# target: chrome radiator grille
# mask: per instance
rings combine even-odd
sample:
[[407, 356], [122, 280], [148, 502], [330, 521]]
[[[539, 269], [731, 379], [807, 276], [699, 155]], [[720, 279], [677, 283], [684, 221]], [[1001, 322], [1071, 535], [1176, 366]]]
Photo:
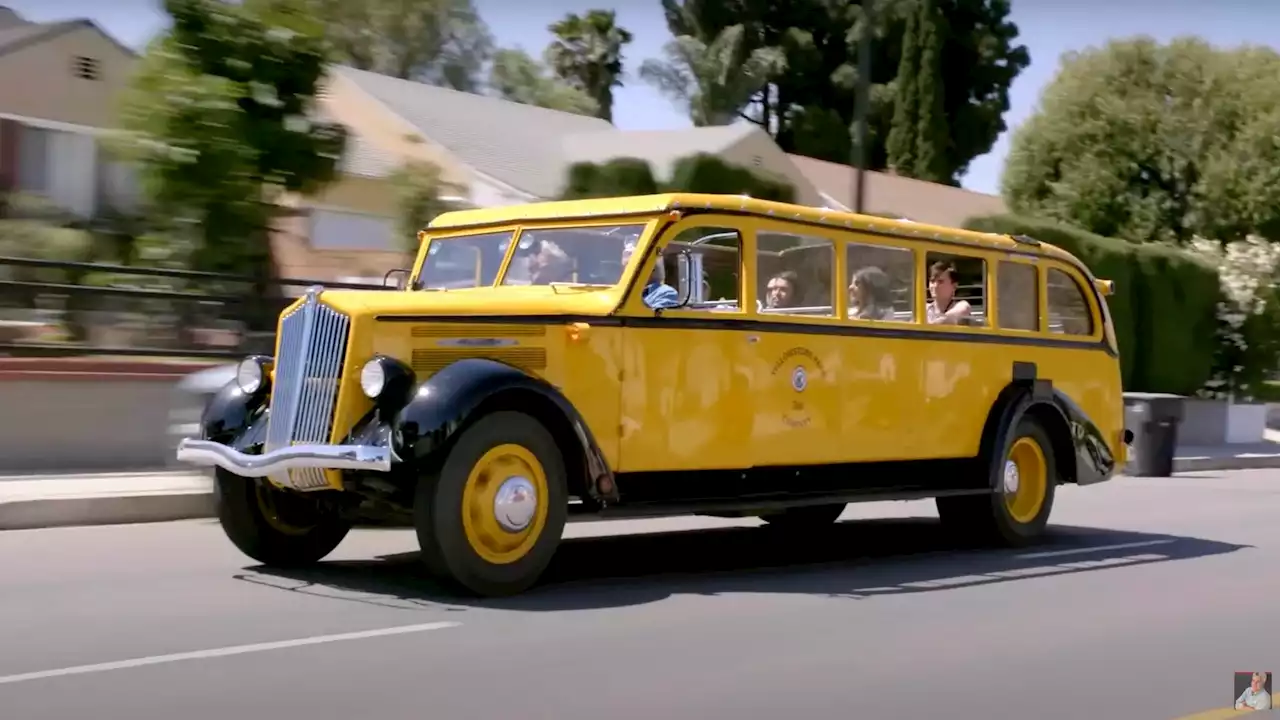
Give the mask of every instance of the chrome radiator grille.
[[[350, 325], [348, 316], [319, 303], [319, 290], [309, 289], [304, 302], [282, 318], [275, 362], [275, 372], [265, 444], [266, 452], [301, 444], [329, 444]], [[270, 477], [276, 484], [299, 489], [317, 489], [327, 485], [323, 470], [303, 467]]]

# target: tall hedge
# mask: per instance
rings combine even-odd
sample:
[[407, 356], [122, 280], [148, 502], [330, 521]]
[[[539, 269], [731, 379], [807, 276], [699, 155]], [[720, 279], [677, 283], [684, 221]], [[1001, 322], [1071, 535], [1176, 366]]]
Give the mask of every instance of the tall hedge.
[[578, 199], [596, 197], [610, 197], [654, 194], [660, 191], [648, 161], [636, 158], [618, 158], [602, 164], [576, 163], [569, 168], [566, 186], [562, 194], [562, 199]]
[[1015, 235], [1024, 234], [1059, 247], [1079, 257], [1097, 277], [1114, 281], [1115, 293], [1107, 299], [1119, 344], [1124, 386], [1127, 391], [1165, 392], [1189, 395], [1202, 388], [1211, 376], [1216, 348], [1212, 339], [1218, 324], [1217, 311], [1222, 293], [1216, 269], [1176, 248], [1153, 244], [1135, 244], [1094, 234], [1056, 222], [1012, 215], [995, 215], [968, 219], [966, 229]]
[[718, 194], [746, 194], [757, 198], [787, 202], [794, 202], [795, 188], [782, 178], [728, 163], [713, 154], [700, 153], [678, 159], [673, 167], [671, 178], [661, 183], [656, 181], [649, 162], [636, 158], [619, 158], [601, 164], [579, 163], [570, 166], [561, 199], [572, 199], [652, 194], [661, 191]]

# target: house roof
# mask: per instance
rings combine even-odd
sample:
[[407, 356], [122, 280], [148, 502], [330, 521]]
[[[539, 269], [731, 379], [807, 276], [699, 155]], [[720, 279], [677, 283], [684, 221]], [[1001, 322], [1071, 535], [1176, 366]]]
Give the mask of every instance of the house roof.
[[[104, 31], [92, 21], [87, 19], [75, 19], [51, 23], [31, 23], [23, 21], [17, 24], [0, 25], [0, 57], [35, 44], [48, 41], [65, 34], [83, 29], [94, 30], [109, 40], [129, 56], [136, 56], [135, 52], [122, 44], [109, 34]], [[9, 9], [0, 7], [0, 11]], [[15, 12], [12, 17], [17, 17]]]
[[[866, 212], [892, 214], [917, 221], [952, 227], [961, 226], [971, 217], [1006, 213], [1007, 207], [999, 196], [971, 191], [960, 188], [869, 170], [866, 174], [865, 207]], [[791, 161], [825, 198], [835, 203], [842, 209], [849, 209], [853, 203], [855, 170], [849, 166], [791, 154]]]
[[543, 197], [557, 196], [562, 188], [567, 163], [562, 144], [569, 135], [612, 130], [612, 125], [605, 120], [515, 103], [494, 97], [467, 93], [340, 66], [332, 70], [350, 80], [371, 97], [420, 131], [424, 137], [443, 147], [472, 169], [518, 189]]
[[[401, 163], [398, 157], [384, 150], [357, 129], [343, 123], [347, 131], [343, 155], [338, 164], [339, 171], [344, 174], [373, 178], [385, 178], [394, 173]], [[309, 115], [313, 121], [325, 123], [340, 123], [323, 104], [317, 104]]]
[[761, 130], [750, 122], [726, 126], [697, 127], [686, 129], [647, 131], [623, 131], [612, 129], [605, 131], [573, 134], [565, 137], [563, 143], [566, 165], [581, 162], [600, 163], [623, 157], [634, 157], [648, 161], [658, 179], [669, 179], [677, 160], [696, 153], [716, 154], [729, 149], [753, 133]]

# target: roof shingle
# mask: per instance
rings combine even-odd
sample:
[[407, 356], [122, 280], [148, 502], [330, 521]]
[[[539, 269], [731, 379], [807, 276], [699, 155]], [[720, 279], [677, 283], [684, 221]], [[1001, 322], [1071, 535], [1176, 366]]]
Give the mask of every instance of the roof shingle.
[[499, 98], [462, 92], [354, 69], [339, 65], [332, 70], [350, 80], [366, 93], [419, 130], [423, 136], [442, 146], [474, 170], [521, 190], [543, 197], [559, 195], [567, 165], [562, 145], [565, 138], [573, 134], [612, 130], [613, 126], [605, 120], [510, 102]]

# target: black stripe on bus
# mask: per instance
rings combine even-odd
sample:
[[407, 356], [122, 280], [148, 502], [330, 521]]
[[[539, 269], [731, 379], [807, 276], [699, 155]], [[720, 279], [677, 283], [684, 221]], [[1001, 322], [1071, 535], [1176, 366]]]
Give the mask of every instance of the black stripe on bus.
[[749, 332], [827, 336], [925, 340], [1084, 350], [1100, 350], [1115, 358], [1116, 354], [1105, 340], [1089, 342], [1040, 336], [1020, 336], [931, 330], [915, 327], [824, 325], [739, 318], [695, 318], [663, 314], [649, 317], [596, 316], [582, 315], [443, 316], [431, 315], [378, 315], [375, 319], [381, 322], [406, 323], [501, 324], [564, 325], [579, 322], [594, 326], [651, 329], [671, 329]]

